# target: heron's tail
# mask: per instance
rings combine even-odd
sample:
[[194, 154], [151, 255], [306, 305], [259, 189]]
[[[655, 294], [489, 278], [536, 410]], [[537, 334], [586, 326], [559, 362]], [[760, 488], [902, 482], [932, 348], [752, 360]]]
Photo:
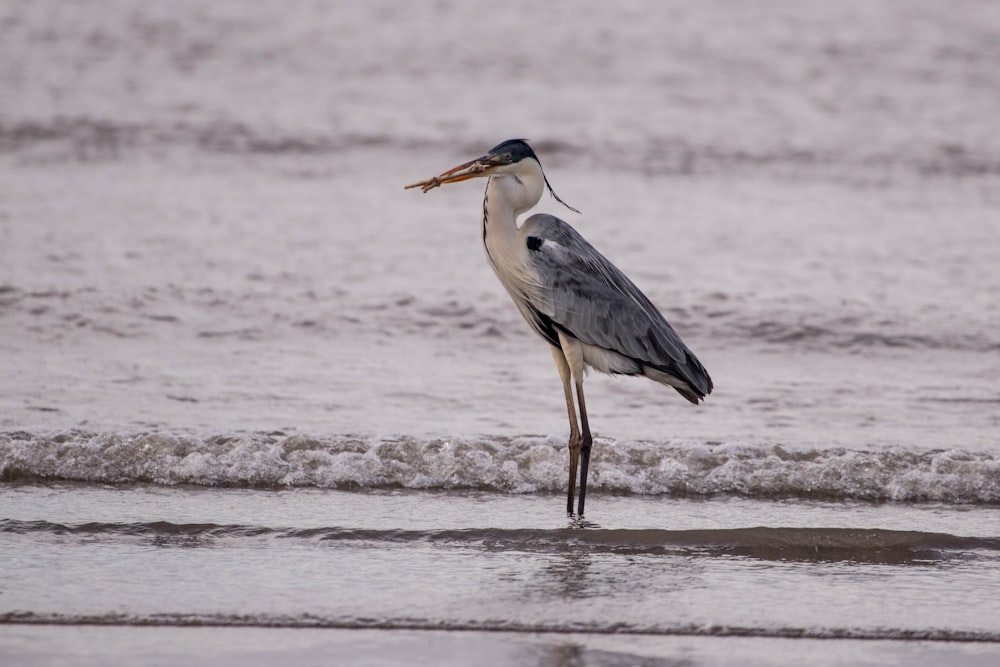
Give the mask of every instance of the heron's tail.
[[705, 397], [704, 395], [696, 392], [689, 388], [683, 388], [674, 386], [673, 388], [687, 400], [696, 405]]
[[669, 368], [657, 366], [644, 365], [642, 374], [655, 381], [670, 386], [691, 403], [697, 404], [713, 391], [714, 385], [707, 371], [697, 358], [687, 351], [685, 364], [674, 364]]

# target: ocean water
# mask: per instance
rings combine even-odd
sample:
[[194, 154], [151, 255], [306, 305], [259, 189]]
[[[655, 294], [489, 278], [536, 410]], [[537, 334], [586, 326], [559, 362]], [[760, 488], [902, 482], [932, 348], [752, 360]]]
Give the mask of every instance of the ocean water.
[[[996, 664], [1000, 650], [1000, 158], [1000, 9], [990, 2], [773, 2], [479, 3], [104, 2], [99, 12], [83, 2], [11, 0], [0, 6], [0, 617], [0, 659], [18, 665], [343, 663], [371, 665]], [[591, 375], [586, 393], [595, 443], [585, 520], [564, 515], [568, 432], [560, 383], [545, 345], [531, 334], [486, 264], [478, 239], [482, 181], [451, 185], [424, 195], [402, 189], [518, 135], [530, 139], [554, 187], [582, 216], [545, 197], [539, 208], [569, 220], [649, 295], [711, 372], [717, 389], [697, 408], [651, 381]]]

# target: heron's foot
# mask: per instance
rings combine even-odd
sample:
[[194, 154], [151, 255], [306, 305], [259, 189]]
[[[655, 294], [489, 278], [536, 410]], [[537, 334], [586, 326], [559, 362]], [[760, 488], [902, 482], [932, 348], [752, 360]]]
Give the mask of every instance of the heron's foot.
[[592, 521], [587, 520], [582, 515], [570, 515], [570, 522], [568, 527], [571, 529], [595, 529], [600, 528], [600, 525]]

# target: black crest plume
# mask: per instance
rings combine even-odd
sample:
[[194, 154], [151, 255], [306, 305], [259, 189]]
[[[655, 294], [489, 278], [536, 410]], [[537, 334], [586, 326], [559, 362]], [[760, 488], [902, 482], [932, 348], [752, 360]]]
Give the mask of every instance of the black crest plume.
[[[541, 165], [540, 161], [532, 149], [524, 139], [509, 139], [496, 146], [490, 150], [490, 154], [494, 154], [511, 153], [511, 163], [516, 163], [522, 159], [530, 157]], [[558, 202], [573, 212], [580, 214], [580, 211], [567, 203], [557, 195], [548, 180], [543, 168], [542, 170], [544, 182], [551, 196]]]

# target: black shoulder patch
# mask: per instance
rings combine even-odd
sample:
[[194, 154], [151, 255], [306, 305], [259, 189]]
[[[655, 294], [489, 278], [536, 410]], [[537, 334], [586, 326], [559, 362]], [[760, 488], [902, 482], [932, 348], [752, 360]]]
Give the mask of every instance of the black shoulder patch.
[[532, 236], [528, 236], [526, 240], [527, 245], [528, 249], [534, 251], [538, 251], [541, 247], [544, 241], [543, 239], [538, 237]]

